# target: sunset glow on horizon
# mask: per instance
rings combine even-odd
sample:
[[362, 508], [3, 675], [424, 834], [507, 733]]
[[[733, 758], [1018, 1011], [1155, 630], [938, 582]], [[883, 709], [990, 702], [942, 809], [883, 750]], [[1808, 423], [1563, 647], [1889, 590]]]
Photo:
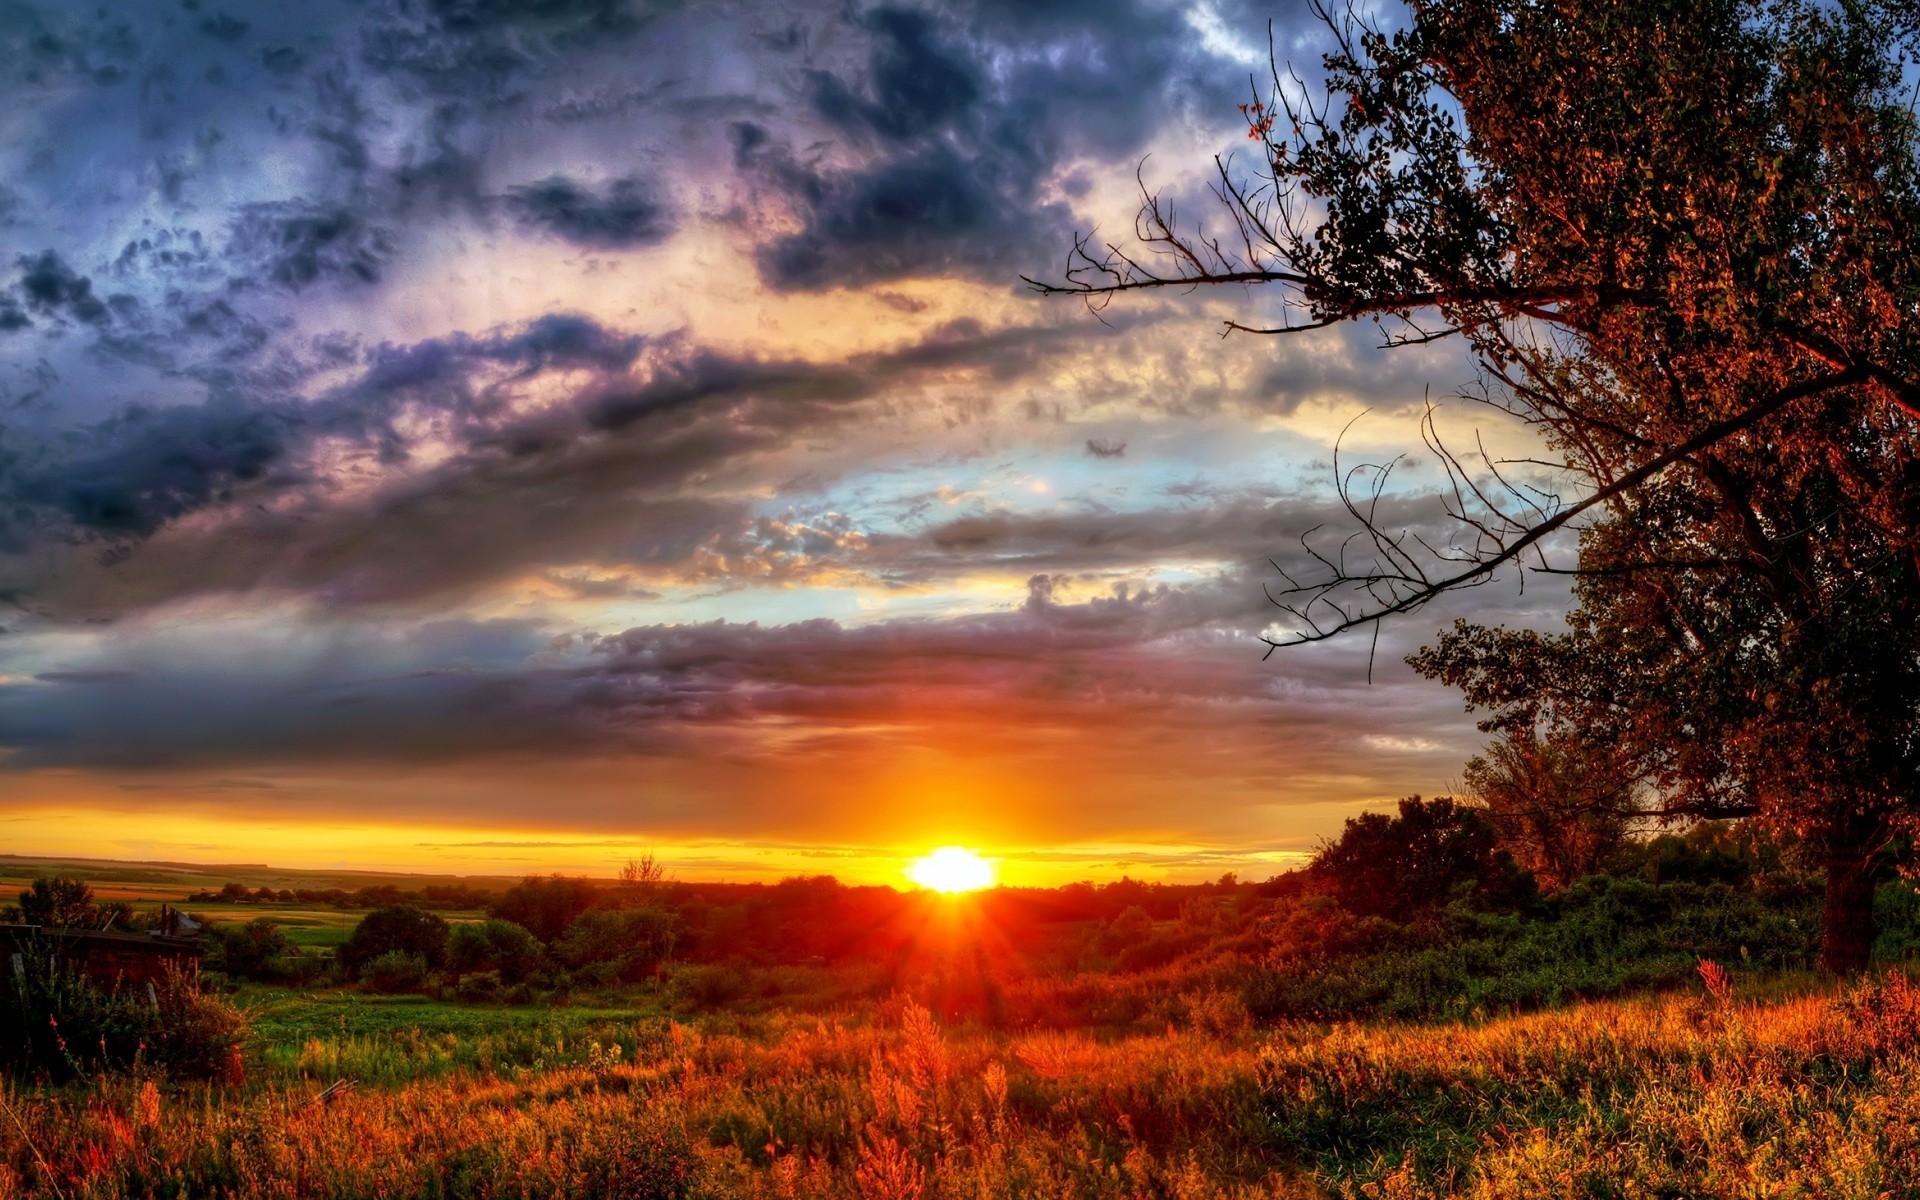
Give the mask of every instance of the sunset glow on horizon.
[[997, 881], [994, 863], [971, 850], [955, 846], [939, 847], [908, 865], [905, 874], [918, 885], [926, 889], [945, 894], [961, 894], [993, 887]]

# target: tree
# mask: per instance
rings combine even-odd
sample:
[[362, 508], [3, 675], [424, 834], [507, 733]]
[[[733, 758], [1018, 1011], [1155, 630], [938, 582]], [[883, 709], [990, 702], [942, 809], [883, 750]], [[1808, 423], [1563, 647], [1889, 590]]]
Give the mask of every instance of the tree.
[[1309, 870], [1350, 913], [1407, 922], [1432, 913], [1453, 899], [1467, 899], [1489, 907], [1510, 907], [1533, 899], [1533, 882], [1498, 845], [1498, 831], [1484, 813], [1442, 797], [1429, 801], [1416, 796], [1400, 800], [1397, 815], [1366, 813], [1348, 820], [1340, 838], [1320, 849]]
[[99, 920], [91, 887], [81, 879], [62, 876], [35, 878], [29, 888], [19, 893], [18, 901], [23, 923], [36, 926], [90, 928]]
[[[1442, 542], [1392, 527], [1379, 506], [1391, 464], [1356, 469], [1340, 479], [1357, 534], [1274, 594], [1296, 625], [1277, 645], [1319, 640], [1411, 610], [1512, 565], [1548, 569], [1547, 540], [1621, 496], [1731, 440], [1764, 437], [1781, 416], [1813, 410], [1840, 417], [1779, 445], [1782, 466], [1852, 444], [1863, 422], [1888, 444], [1909, 441], [1920, 405], [1920, 261], [1906, 243], [1920, 216], [1916, 128], [1903, 91], [1900, 53], [1920, 25], [1892, 0], [1829, 6], [1809, 0], [1570, 0], [1442, 0], [1412, 5], [1406, 27], [1393, 33], [1322, 13], [1335, 40], [1320, 101], [1275, 67], [1271, 96], [1244, 107], [1261, 156], [1251, 169], [1220, 159], [1216, 191], [1231, 226], [1224, 237], [1178, 227], [1172, 207], [1148, 193], [1132, 247], [1077, 240], [1061, 279], [1026, 281], [1044, 294], [1076, 296], [1097, 307], [1131, 291], [1215, 284], [1277, 287], [1279, 324], [1227, 323], [1229, 331], [1287, 336], [1363, 318], [1384, 323], [1390, 344], [1463, 338], [1485, 373], [1478, 397], [1539, 430], [1554, 458], [1521, 464], [1463, 460], [1424, 430], [1451, 475], [1456, 536]], [[1912, 497], [1854, 478], [1850, 502], [1911, 547], [1916, 537]], [[1544, 467], [1585, 493], [1572, 500], [1508, 470]]]
[[643, 894], [657, 890], [666, 881], [666, 869], [650, 849], [638, 857], [628, 859], [618, 872], [623, 888]]
[[242, 978], [264, 978], [270, 975], [277, 959], [299, 953], [278, 924], [265, 918], [258, 918], [240, 926], [217, 930], [217, 937], [221, 952], [221, 967], [227, 974]]
[[[1916, 689], [1911, 577], [1920, 567], [1915, 421], [1920, 411], [1920, 261], [1908, 244], [1920, 217], [1920, 138], [1903, 94], [1902, 59], [1920, 24], [1898, 3], [1633, 0], [1441, 0], [1417, 5], [1396, 33], [1333, 17], [1324, 100], [1294, 100], [1275, 71], [1273, 97], [1249, 105], [1249, 130], [1263, 152], [1251, 175], [1220, 163], [1218, 192], [1234, 222], [1229, 239], [1182, 233], [1157, 197], [1148, 196], [1139, 231], [1166, 266], [1134, 251], [1079, 242], [1065, 281], [1038, 287], [1102, 303], [1127, 290], [1228, 282], [1278, 285], [1290, 320], [1250, 331], [1283, 335], [1367, 316], [1388, 324], [1391, 342], [1461, 337], [1483, 370], [1475, 396], [1533, 427], [1545, 452], [1522, 463], [1454, 454], [1427, 422], [1422, 432], [1448, 473], [1451, 538], [1395, 530], [1385, 465], [1339, 477], [1356, 534], [1274, 594], [1295, 628], [1273, 644], [1315, 641], [1404, 612], [1507, 568], [1568, 572], [1548, 552], [1557, 533], [1579, 530], [1580, 609], [1570, 638], [1549, 644], [1461, 631], [1426, 664], [1497, 709], [1495, 723], [1519, 730], [1530, 711], [1573, 714], [1555, 729], [1623, 735], [1672, 817], [1758, 814], [1825, 853], [1828, 879], [1825, 960], [1843, 972], [1864, 963], [1872, 875], [1884, 844], [1911, 822]], [[1554, 689], [1520, 682], [1514, 663], [1525, 657], [1561, 672]]]
[[[1889, 866], [1887, 851], [1917, 823], [1913, 800], [1920, 782], [1920, 595], [1911, 566], [1885, 554], [1884, 541], [1837, 511], [1799, 514], [1777, 503], [1788, 489], [1753, 490], [1751, 507], [1696, 505], [1693, 515], [1603, 524], [1588, 533], [1575, 608], [1562, 635], [1495, 629], [1463, 623], [1409, 660], [1417, 670], [1462, 689], [1470, 706], [1491, 711], [1481, 727], [1605, 745], [1623, 777], [1649, 780], [1658, 796], [1652, 814], [1672, 820], [1756, 816], [1816, 857], [1825, 870], [1822, 961], [1839, 974], [1864, 968], [1871, 947], [1873, 883]], [[1626, 568], [1684, 545], [1693, 553], [1724, 552], [1743, 516], [1790, 536], [1753, 532], [1747, 560], [1728, 553], [1713, 570], [1640, 572]]]
[[361, 920], [337, 954], [338, 961], [350, 975], [357, 976], [365, 965], [388, 954], [417, 956], [428, 969], [439, 968], [445, 961], [449, 933], [447, 922], [438, 916], [410, 905], [375, 909]]
[[599, 889], [586, 879], [565, 877], [556, 874], [545, 878], [531, 876], [501, 895], [489, 908], [489, 915], [523, 926], [549, 946], [561, 936], [572, 922], [594, 905], [599, 897]]
[[672, 913], [656, 908], [630, 909], [598, 909], [582, 914], [555, 944], [555, 954], [563, 963], [575, 968], [603, 967], [612, 978], [631, 983], [646, 977], [672, 954], [677, 924]]
[[1532, 729], [1511, 731], [1465, 765], [1463, 780], [1467, 795], [1484, 807], [1498, 831], [1501, 844], [1546, 887], [1557, 889], [1597, 870], [1621, 845], [1638, 812], [1634, 783], [1620, 772], [1618, 764], [1566, 737], [1544, 738]]
[[538, 970], [544, 957], [542, 947], [530, 931], [510, 921], [494, 918], [481, 922], [453, 926], [448, 941], [447, 966], [455, 975], [490, 970], [498, 973], [502, 981], [511, 984], [523, 982]]

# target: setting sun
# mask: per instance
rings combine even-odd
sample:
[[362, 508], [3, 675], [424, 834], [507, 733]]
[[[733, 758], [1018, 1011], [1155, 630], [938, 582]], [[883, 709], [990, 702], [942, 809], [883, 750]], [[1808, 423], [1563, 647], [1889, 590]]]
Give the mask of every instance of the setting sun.
[[948, 894], [968, 892], [991, 887], [995, 881], [995, 872], [992, 863], [973, 851], [959, 847], [941, 847], [910, 864], [905, 872], [910, 879], [926, 889]]

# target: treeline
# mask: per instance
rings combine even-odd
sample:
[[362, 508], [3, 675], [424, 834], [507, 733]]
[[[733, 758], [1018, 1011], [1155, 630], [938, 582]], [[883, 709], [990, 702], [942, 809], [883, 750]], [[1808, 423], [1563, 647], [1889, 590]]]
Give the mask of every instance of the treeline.
[[500, 889], [489, 889], [462, 884], [436, 884], [409, 890], [391, 884], [373, 885], [351, 890], [338, 888], [293, 888], [251, 887], [237, 882], [229, 882], [217, 891], [200, 891], [188, 896], [184, 902], [192, 904], [298, 903], [312, 905], [329, 905], [343, 909], [369, 909], [406, 905], [438, 910], [472, 910], [484, 908], [498, 896]]
[[[325, 976], [383, 991], [444, 990], [466, 999], [526, 1001], [558, 991], [648, 981], [668, 962], [717, 969], [692, 976], [690, 986], [706, 997], [724, 999], [746, 989], [743, 972], [775, 967], [870, 968], [876, 987], [888, 986], [927, 954], [980, 943], [980, 931], [991, 929], [992, 957], [1079, 967], [1079, 930], [1105, 926], [1125, 916], [1134, 924], [1174, 920], [1184, 911], [1242, 897], [1251, 902], [1281, 884], [1245, 885], [1229, 875], [1210, 885], [1149, 884], [1129, 879], [1051, 889], [997, 889], [956, 905], [925, 893], [902, 893], [888, 887], [847, 885], [829, 876], [794, 877], [775, 883], [602, 883], [556, 875], [528, 878], [490, 899], [483, 920], [450, 922], [421, 903], [402, 903], [371, 910], [331, 959], [298, 951], [271, 917], [215, 926], [209, 967], [240, 979], [311, 983]], [[965, 914], [967, 929], [952, 928], [958, 914]]]

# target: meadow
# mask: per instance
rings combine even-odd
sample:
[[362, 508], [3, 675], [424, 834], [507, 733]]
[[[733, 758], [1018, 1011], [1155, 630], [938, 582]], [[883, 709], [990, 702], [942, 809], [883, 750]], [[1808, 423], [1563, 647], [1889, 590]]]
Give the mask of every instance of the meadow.
[[423, 908], [424, 888], [385, 908], [248, 898], [201, 905], [214, 930], [198, 990], [83, 1004], [73, 989], [16, 990], [8, 1005], [53, 1029], [0, 1044], [12, 1073], [0, 1090], [0, 1197], [526, 1197], [1169, 1198], [1512, 1196], [1888, 1196], [1920, 1193], [1920, 990], [1908, 973], [1920, 931], [1920, 896], [1896, 880], [1880, 889], [1875, 970], [1847, 983], [1811, 970], [1818, 911], [1806, 872], [1719, 829], [1681, 838], [1633, 845], [1603, 872], [1549, 893], [1515, 887], [1496, 859], [1465, 858], [1448, 887], [1409, 889], [1389, 916], [1377, 888], [1346, 895], [1326, 871], [1178, 886], [1128, 881], [943, 897], [800, 878], [769, 886], [533, 878], [494, 894], [484, 910]]
[[[1191, 997], [1185, 1020], [1151, 1035], [1065, 1030], [1006, 1031], [941, 1021], [906, 996], [824, 1016], [795, 1013], [668, 1015], [649, 1002], [545, 1011], [477, 1009], [413, 1000], [259, 994], [249, 1082], [235, 1089], [118, 1075], [55, 1091], [8, 1086], [0, 1138], [0, 1196], [504, 1196], [937, 1198], [995, 1196], [1073, 1197], [1902, 1195], [1920, 1186], [1920, 990], [1901, 971], [1838, 990], [1793, 980], [1752, 998], [1710, 971], [1707, 984], [1683, 993], [1618, 999], [1478, 1022], [1255, 1025], [1223, 997]], [[325, 1086], [344, 1078], [360, 1084], [322, 1101]]]

